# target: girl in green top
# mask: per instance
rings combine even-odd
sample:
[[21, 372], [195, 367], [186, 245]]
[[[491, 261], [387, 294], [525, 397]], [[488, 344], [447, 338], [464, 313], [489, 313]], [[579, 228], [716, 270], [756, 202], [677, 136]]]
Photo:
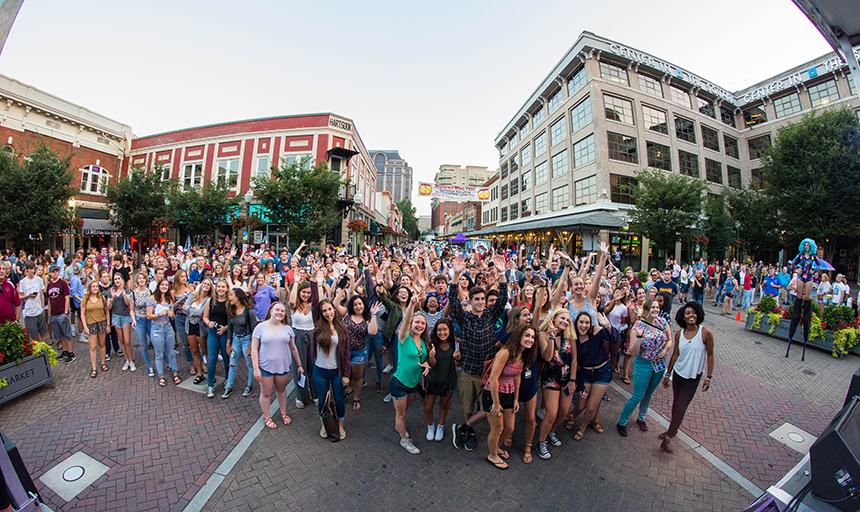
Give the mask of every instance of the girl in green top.
[[419, 386], [422, 373], [426, 375], [431, 370], [427, 357], [435, 357], [435, 348], [431, 348], [429, 355], [427, 349], [427, 322], [422, 312], [414, 312], [420, 299], [415, 295], [410, 300], [404, 314], [402, 326], [398, 335], [398, 361], [397, 368], [390, 381], [389, 388], [395, 404], [396, 416], [395, 426], [401, 438], [400, 445], [411, 454], [419, 454], [420, 450], [414, 446], [406, 430], [405, 423], [405, 417], [407, 409], [414, 399]]

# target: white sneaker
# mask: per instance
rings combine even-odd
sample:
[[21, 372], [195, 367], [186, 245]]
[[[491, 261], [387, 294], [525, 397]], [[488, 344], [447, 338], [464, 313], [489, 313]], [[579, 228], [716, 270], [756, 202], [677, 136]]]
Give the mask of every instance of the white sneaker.
[[204, 355], [202, 357], [202, 361], [204, 365], [206, 365], [208, 364], [207, 357], [208, 356]]
[[131, 372], [135, 372], [136, 371], [136, 367], [134, 363], [135, 362], [129, 362], [129, 368]]
[[393, 370], [393, 366], [390, 364], [388, 364], [384, 367], [383, 372], [384, 374], [388, 374]]
[[427, 425], [427, 429], [426, 440], [429, 441], [433, 441], [435, 437], [435, 426], [433, 425]]
[[209, 385], [207, 392], [207, 397], [209, 398], [213, 398], [215, 395], [214, 391], [214, 387], [210, 386]]
[[383, 398], [383, 402], [388, 403], [389, 403], [393, 400], [393, 396], [389, 393]]
[[128, 370], [129, 368], [129, 362], [127, 361], [125, 361], [123, 365], [121, 370], [124, 371]]
[[151, 366], [149, 369], [148, 376], [150, 377], [154, 377], [155, 375], [154, 369]]
[[314, 398], [313, 401], [314, 405], [317, 406], [318, 406], [319, 399], [318, 398]]
[[542, 420], [545, 418], [545, 410], [543, 409], [538, 409], [536, 413], [537, 419], [538, 417], [541, 421]]
[[443, 440], [444, 434], [444, 425], [440, 424], [436, 426], [435, 437], [435, 441], [439, 442]]
[[415, 447], [410, 438], [400, 439], [400, 446], [402, 447], [411, 454], [420, 454], [420, 450], [416, 447]]
[[219, 353], [217, 356], [217, 360], [219, 361], [223, 361], [223, 358], [221, 354]]

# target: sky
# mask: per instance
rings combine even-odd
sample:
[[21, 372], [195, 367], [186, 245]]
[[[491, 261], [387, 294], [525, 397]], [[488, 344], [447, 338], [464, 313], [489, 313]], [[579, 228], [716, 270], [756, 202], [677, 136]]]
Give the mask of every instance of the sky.
[[442, 163], [498, 167], [495, 137], [584, 30], [589, 31], [668, 61], [734, 92], [831, 51], [829, 46], [791, 0], [723, 0], [718, 3], [685, 0], [531, 1], [353, 1], [329, 0], [324, 2], [191, 0], [106, 1], [25, 0], [0, 57], [1, 73], [131, 126], [136, 136], [240, 119], [330, 111], [352, 119], [367, 149], [397, 149], [414, 169], [413, 201], [420, 215], [430, 215], [429, 199], [416, 199], [418, 181], [431, 181]]

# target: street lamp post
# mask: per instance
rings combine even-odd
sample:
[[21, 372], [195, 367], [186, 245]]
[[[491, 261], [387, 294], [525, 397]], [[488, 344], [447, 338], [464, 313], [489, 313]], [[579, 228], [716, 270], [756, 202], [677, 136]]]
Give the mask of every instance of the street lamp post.
[[247, 241], [250, 247], [251, 240], [250, 233], [250, 206], [253, 199], [253, 192], [249, 189], [244, 195], [243, 199], [246, 205], [247, 212], [246, 219], [246, 231]]
[[71, 255], [74, 251], [74, 228], [75, 212], [76, 202], [74, 198], [70, 198], [68, 202], [69, 207], [71, 212], [71, 218], [69, 234], [69, 254]]

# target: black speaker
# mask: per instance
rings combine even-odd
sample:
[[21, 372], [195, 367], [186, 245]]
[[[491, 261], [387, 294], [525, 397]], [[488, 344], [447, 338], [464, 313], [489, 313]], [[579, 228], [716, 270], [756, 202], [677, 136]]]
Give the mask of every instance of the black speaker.
[[853, 375], [851, 382], [843, 407], [848, 405], [851, 400], [856, 396], [860, 396], [860, 367]]
[[855, 511], [860, 509], [860, 397], [854, 397], [835, 417], [810, 448], [810, 461], [812, 489], [813, 495], [820, 500], [832, 504], [844, 511]]

